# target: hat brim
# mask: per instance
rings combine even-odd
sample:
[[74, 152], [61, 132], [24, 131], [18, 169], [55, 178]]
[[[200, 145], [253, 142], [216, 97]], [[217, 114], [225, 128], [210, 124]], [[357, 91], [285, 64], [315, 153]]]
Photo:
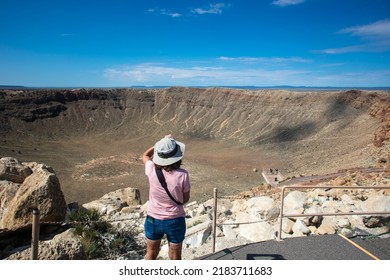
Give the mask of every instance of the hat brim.
[[163, 158], [159, 156], [155, 148], [154, 151], [154, 152], [152, 160], [156, 165], [163, 166], [167, 166], [175, 163], [182, 159], [184, 155], [185, 149], [185, 144], [181, 142], [175, 140], [175, 141], [178, 146], [177, 152], [172, 156], [168, 158]]

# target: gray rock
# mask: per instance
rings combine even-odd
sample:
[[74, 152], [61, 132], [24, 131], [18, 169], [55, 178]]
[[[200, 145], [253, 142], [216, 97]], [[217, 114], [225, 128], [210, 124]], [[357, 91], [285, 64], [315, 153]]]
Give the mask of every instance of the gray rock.
[[[361, 203], [361, 205], [362, 211], [367, 212], [390, 212], [390, 196], [371, 196], [365, 201]], [[390, 223], [390, 215], [368, 215], [363, 218], [363, 223], [364, 223], [366, 227], [371, 228], [375, 227], [388, 226]]]
[[294, 210], [298, 210], [301, 211], [303, 208], [307, 198], [306, 193], [298, 191], [293, 191], [291, 192], [285, 196], [284, 201], [285, 212], [297, 212]]
[[35, 164], [30, 175], [26, 178], [17, 190], [12, 198], [9, 197], [7, 205], [3, 209], [3, 214], [0, 218], [0, 227], [14, 230], [32, 225], [32, 211], [36, 208], [40, 210], [40, 221], [45, 222], [63, 222], [65, 217], [67, 207], [62, 190], [61, 190], [59, 181], [52, 168], [42, 164]]
[[19, 161], [15, 158], [9, 157], [2, 157], [4, 158], [0, 158], [0, 180], [3, 180], [21, 184], [26, 178], [32, 174], [32, 171], [28, 166], [24, 165]]

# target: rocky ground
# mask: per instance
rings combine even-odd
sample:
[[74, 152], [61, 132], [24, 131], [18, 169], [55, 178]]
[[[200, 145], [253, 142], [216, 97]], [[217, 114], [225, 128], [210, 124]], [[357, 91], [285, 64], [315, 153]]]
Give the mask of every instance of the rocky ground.
[[[41, 201], [42, 220], [39, 259], [84, 259], [88, 235], [76, 234], [77, 226], [70, 229], [69, 217], [55, 218], [50, 213], [55, 212], [60, 213], [64, 208], [49, 202], [55, 200], [64, 202], [60, 190], [50, 195], [50, 189], [59, 187], [53, 177], [53, 170], [49, 167], [35, 163], [23, 163], [11, 158], [1, 158], [0, 176], [3, 180], [0, 185], [0, 198], [4, 201], [0, 213], [0, 224], [13, 229], [11, 236], [8, 231], [0, 231], [2, 239], [0, 253], [8, 259], [27, 259], [31, 257], [30, 239], [31, 229], [23, 235], [25, 224], [31, 217], [31, 212], [20, 215], [8, 215], [19, 211], [12, 211], [19, 207], [26, 208], [26, 202]], [[284, 213], [327, 213], [337, 211], [345, 212], [378, 211], [390, 212], [390, 189], [367, 189], [367, 186], [374, 187], [390, 186], [390, 174], [387, 164], [371, 172], [353, 169], [334, 174], [331, 180], [314, 181], [312, 177], [300, 177], [300, 183], [292, 186], [304, 186], [306, 189], [288, 189], [284, 194]], [[215, 247], [217, 251], [250, 243], [275, 239], [278, 234], [278, 220], [281, 198], [281, 188], [287, 186], [281, 182], [279, 187], [263, 184], [246, 191], [227, 196], [218, 195], [216, 243]], [[103, 221], [107, 221], [115, 230], [99, 236], [99, 242], [102, 251], [98, 255], [89, 257], [101, 259], [124, 259], [135, 260], [142, 259], [145, 253], [145, 239], [143, 229], [143, 221], [146, 214], [147, 204], [141, 204], [139, 189], [125, 188], [109, 193], [98, 199], [82, 205], [85, 209], [96, 209]], [[390, 224], [389, 216], [350, 216], [324, 217], [320, 215], [306, 218], [283, 218], [282, 238], [287, 238], [312, 234], [332, 234], [337, 232], [349, 236], [365, 234], [371, 236], [385, 237], [389, 235]], [[183, 259], [195, 259], [211, 253], [213, 241], [211, 233], [214, 201], [212, 199], [202, 202], [193, 201], [186, 205], [187, 219], [187, 230], [183, 248]], [[164, 239], [159, 258], [167, 259], [167, 243]], [[90, 221], [84, 220], [84, 226], [93, 226]], [[27, 190], [30, 196], [19, 196]], [[71, 204], [69, 209], [74, 209], [78, 205]], [[333, 187], [345, 187], [346, 189], [333, 189]], [[111, 246], [120, 240], [115, 247]]]

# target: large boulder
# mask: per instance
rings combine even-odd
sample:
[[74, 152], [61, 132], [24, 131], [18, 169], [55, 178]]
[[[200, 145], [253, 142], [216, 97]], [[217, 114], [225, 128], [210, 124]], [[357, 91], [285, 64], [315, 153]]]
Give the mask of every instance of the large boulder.
[[285, 196], [284, 201], [284, 206], [283, 213], [296, 213], [300, 214], [303, 212], [305, 203], [307, 198], [307, 197], [306, 193], [299, 191], [293, 191], [291, 192]]
[[275, 231], [273, 227], [270, 223], [263, 221], [260, 222], [251, 224], [243, 224], [239, 226], [239, 232], [241, 236], [252, 242], [258, 242], [262, 241], [275, 239], [276, 236]]
[[[0, 211], [0, 228], [15, 230], [22, 228], [31, 226], [33, 217], [32, 216], [33, 209], [40, 209], [40, 222], [62, 222], [65, 218], [67, 206], [63, 193], [60, 187], [60, 183], [52, 168], [43, 164], [33, 163], [24, 164], [19, 163], [24, 166], [29, 168], [21, 168], [19, 173], [8, 166], [4, 169], [11, 170], [14, 178], [21, 178], [30, 172], [25, 170], [31, 170], [30, 175], [26, 176], [22, 183], [18, 186], [10, 183], [4, 183], [0, 185], [0, 199], [2, 203]], [[9, 163], [14, 164], [18, 160], [8, 160]]]
[[[390, 196], [383, 196], [375, 195], [377, 196], [372, 196], [370, 197], [365, 201], [361, 203], [361, 207], [364, 212], [390, 212]], [[368, 215], [363, 218], [363, 221], [366, 227], [370, 228], [377, 227], [385, 226], [389, 224], [390, 222], [390, 215], [382, 214], [384, 215]]]
[[259, 197], [255, 197], [251, 198], [246, 202], [247, 206], [248, 212], [261, 220], [265, 221], [269, 221], [277, 219], [279, 215], [279, 208], [278, 206], [272, 198], [265, 196], [261, 196]]

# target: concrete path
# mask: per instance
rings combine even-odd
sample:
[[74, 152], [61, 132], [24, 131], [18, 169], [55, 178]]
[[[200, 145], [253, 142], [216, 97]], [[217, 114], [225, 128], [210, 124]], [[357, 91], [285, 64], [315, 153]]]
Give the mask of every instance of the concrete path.
[[198, 258], [200, 260], [376, 260], [390, 260], [390, 238], [369, 238], [355, 237], [349, 239], [337, 234], [331, 235], [315, 235], [303, 237], [288, 238], [281, 241], [274, 240], [254, 243], [225, 249], [221, 251]]

